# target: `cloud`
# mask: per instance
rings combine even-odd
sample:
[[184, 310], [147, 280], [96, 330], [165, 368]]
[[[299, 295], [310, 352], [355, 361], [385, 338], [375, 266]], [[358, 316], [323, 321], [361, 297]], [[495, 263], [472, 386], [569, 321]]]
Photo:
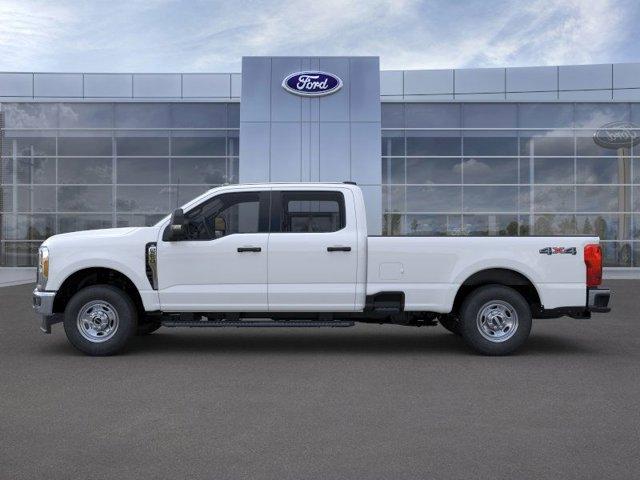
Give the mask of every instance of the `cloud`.
[[30, 3], [17, 0], [4, 0], [0, 5], [0, 60], [3, 70], [13, 71], [23, 69], [31, 62], [37, 63], [37, 59], [47, 54], [50, 45], [54, 44], [63, 32], [69, 28], [71, 24], [72, 12], [64, 6], [53, 3]]
[[[504, 67], [508, 66], [573, 64], [638, 60], [630, 39], [634, 31], [629, 19], [637, 16], [638, 7], [612, 0], [600, 0], [599, 2], [534, 0], [526, 2], [468, 3], [465, 12], [456, 11], [447, 22], [440, 13], [425, 14], [427, 26], [406, 35], [409, 40], [393, 48], [386, 48], [382, 63], [384, 68]], [[421, 39], [428, 48], [420, 48]]]
[[485, 36], [479, 48], [471, 49], [471, 60], [489, 64], [505, 66], [514, 64], [531, 63], [546, 65], [573, 63], [588, 63], [607, 60], [602, 58], [618, 41], [627, 12], [622, 8], [616, 8], [616, 2], [609, 0], [600, 0], [596, 2], [586, 2], [579, 0], [570, 0], [559, 3], [546, 0], [528, 2], [524, 7], [507, 13], [499, 18], [494, 33]]
[[477, 67], [615, 62], [638, 60], [635, 46], [639, 40], [636, 26], [640, 15], [640, 4], [632, 0], [600, 0], [596, 3], [577, 0], [534, 0], [515, 2], [474, 0], [465, 2], [402, 0], [313, 1], [309, 0], [259, 1], [178, 2], [173, 0], [89, 2], [39, 2], [4, 0], [0, 7], [0, 70], [52, 71], [239, 71], [242, 55], [379, 55], [383, 69]]

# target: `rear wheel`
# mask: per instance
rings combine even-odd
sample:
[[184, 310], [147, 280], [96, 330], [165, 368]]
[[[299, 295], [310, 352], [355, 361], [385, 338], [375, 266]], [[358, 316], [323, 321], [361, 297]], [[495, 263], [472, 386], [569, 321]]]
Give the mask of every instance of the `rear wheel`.
[[530, 306], [522, 295], [514, 289], [501, 285], [488, 285], [479, 288], [470, 293], [464, 301], [460, 310], [460, 322], [462, 338], [477, 352], [487, 355], [507, 355], [519, 348], [525, 342], [529, 335], [532, 323]]
[[95, 356], [112, 355], [121, 351], [136, 331], [137, 323], [137, 312], [135, 306], [130, 298], [124, 291], [109, 285], [96, 285], [84, 288], [75, 294], [66, 306], [64, 314], [64, 329], [70, 343], [85, 354]]

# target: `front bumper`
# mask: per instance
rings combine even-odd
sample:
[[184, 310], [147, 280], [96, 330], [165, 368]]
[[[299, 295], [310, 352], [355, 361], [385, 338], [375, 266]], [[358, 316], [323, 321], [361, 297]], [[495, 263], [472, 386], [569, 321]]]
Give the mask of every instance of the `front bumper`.
[[53, 305], [55, 296], [55, 292], [40, 291], [36, 289], [33, 292], [33, 308], [36, 313], [43, 315], [53, 315]]
[[610, 289], [606, 288], [595, 287], [593, 288], [588, 288], [587, 293], [587, 309], [593, 312], [605, 313], [610, 311], [609, 303], [611, 295]]
[[32, 301], [32, 305], [35, 312], [41, 316], [41, 324], [40, 329], [45, 333], [51, 333], [51, 325], [59, 322], [62, 320], [60, 315], [55, 315], [53, 312], [53, 306], [56, 292], [39, 291], [36, 288], [33, 292]]

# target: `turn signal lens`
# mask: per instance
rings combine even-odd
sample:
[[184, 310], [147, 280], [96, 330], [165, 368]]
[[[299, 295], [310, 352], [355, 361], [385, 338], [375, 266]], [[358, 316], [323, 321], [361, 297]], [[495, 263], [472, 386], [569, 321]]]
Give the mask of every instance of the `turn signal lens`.
[[38, 270], [37, 274], [38, 276], [38, 288], [45, 289], [48, 277], [49, 269], [49, 252], [47, 247], [40, 247], [38, 254]]
[[586, 266], [586, 283], [587, 287], [595, 287], [600, 285], [602, 281], [602, 251], [600, 245], [596, 244], [587, 244], [584, 249], [584, 259]]
[[43, 250], [42, 269], [42, 274], [44, 278], [48, 278], [49, 268], [49, 256], [48, 249], [44, 249], [46, 250]]

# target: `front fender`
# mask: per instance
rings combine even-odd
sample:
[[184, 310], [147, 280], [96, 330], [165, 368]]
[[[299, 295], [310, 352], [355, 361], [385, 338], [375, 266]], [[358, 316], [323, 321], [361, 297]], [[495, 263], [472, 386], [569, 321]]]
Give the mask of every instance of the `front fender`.
[[139, 294], [143, 304], [145, 311], [156, 311], [160, 309], [159, 296], [157, 291], [152, 289], [146, 276], [142, 277], [132, 268], [126, 264], [120, 261], [105, 261], [105, 259], [90, 258], [86, 258], [67, 265], [56, 273], [55, 282], [47, 282], [47, 291], [57, 291], [71, 275], [86, 269], [99, 268], [114, 270], [127, 277], [133, 283]]
[[57, 291], [68, 278], [75, 273], [85, 269], [96, 268], [103, 268], [118, 271], [129, 278], [139, 291], [152, 289], [146, 276], [141, 278], [134, 269], [119, 261], [107, 260], [103, 258], [87, 258], [78, 260], [63, 266], [60, 270], [56, 270], [55, 277], [49, 279], [47, 283], [47, 291]]

